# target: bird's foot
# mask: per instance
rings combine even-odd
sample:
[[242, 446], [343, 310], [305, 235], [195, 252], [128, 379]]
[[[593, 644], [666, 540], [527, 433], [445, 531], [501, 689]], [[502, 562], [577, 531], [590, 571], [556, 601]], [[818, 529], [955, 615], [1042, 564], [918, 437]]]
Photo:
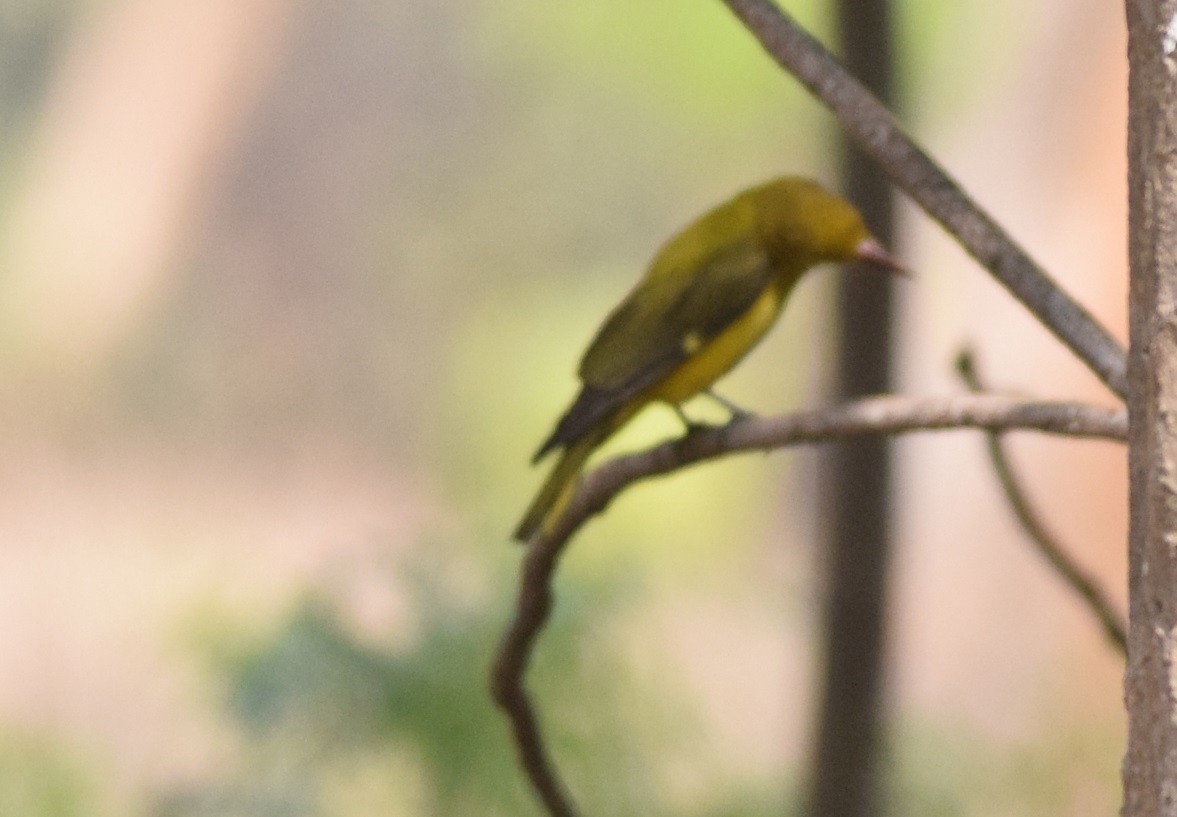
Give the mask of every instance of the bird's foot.
[[747, 410], [709, 389], [703, 392], [712, 399], [724, 407], [730, 414], [730, 418], [728, 424], [734, 424], [755, 418], [757, 415], [753, 412]]
[[693, 420], [686, 415], [678, 405], [671, 406], [686, 430], [684, 436], [689, 437], [695, 434], [709, 430], [713, 428], [711, 425]]

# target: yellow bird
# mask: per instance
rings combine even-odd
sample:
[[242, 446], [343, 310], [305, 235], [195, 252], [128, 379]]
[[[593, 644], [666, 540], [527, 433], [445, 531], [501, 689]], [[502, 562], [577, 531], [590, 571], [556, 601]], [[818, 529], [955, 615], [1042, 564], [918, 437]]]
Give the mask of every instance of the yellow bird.
[[[706, 392], [753, 348], [777, 319], [791, 291], [804, 272], [822, 262], [869, 260], [898, 271], [902, 268], [869, 233], [853, 206], [806, 178], [783, 177], [747, 190], [698, 219], [663, 246], [638, 284], [610, 314], [582, 358], [578, 374], [583, 384], [578, 396], [533, 458], [533, 464], [558, 447], [564, 452], [515, 530], [515, 539], [526, 542], [559, 515], [584, 464], [593, 451], [650, 402], [668, 403], [685, 421], [678, 404], [701, 392]], [[736, 415], [736, 408], [721, 400]]]

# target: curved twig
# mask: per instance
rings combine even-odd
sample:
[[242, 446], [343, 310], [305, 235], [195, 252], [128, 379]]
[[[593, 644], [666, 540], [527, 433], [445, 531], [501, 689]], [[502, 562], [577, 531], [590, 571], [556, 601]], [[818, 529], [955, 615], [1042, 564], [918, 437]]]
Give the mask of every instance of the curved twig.
[[821, 45], [769, 0], [723, 0], [780, 66], [792, 74], [837, 116], [841, 125], [896, 183], [943, 227], [1115, 393], [1123, 399], [1127, 392], [1125, 351], [1087, 311], [1054, 283], [1047, 273], [1022, 250], [1005, 231], [968, 196], [953, 179], [903, 132], [890, 112]]
[[[1002, 441], [1001, 432], [990, 432], [985, 435], [987, 451], [1000, 485], [1013, 512], [1034, 546], [1061, 578], [1089, 608], [1098, 621], [1107, 639], [1126, 657], [1127, 651], [1126, 626], [1100, 585], [1074, 562], [1059, 541], [1046, 527], [1040, 516], [1030, 504], [1025, 490], [1013, 469]], [[957, 357], [956, 370], [969, 389], [976, 394], [982, 392], [985, 387], [978, 372], [972, 351], [964, 348]]]
[[721, 427], [707, 427], [640, 452], [611, 459], [585, 477], [560, 518], [531, 541], [524, 561], [515, 615], [502, 642], [492, 672], [491, 685], [494, 699], [511, 720], [522, 766], [551, 815], [570, 817], [576, 813], [545, 749], [523, 678], [536, 642], [552, 608], [552, 579], [559, 559], [570, 538], [588, 519], [604, 510], [614, 497], [635, 482], [738, 452], [762, 451], [869, 434], [899, 434], [921, 431], [977, 428], [995, 431], [1022, 429], [1066, 436], [1124, 440], [1127, 434], [1127, 413], [1077, 403], [1031, 402], [989, 395], [965, 395], [948, 398], [919, 400], [890, 396], [868, 398], [825, 410], [804, 412], [773, 418], [745, 418]]

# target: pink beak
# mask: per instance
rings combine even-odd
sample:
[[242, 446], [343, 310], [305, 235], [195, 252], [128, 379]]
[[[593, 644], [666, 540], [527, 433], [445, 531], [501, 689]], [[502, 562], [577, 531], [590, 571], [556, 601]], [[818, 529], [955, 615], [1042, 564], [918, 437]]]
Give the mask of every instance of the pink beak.
[[899, 262], [873, 237], [868, 237], [860, 242], [855, 249], [855, 257], [860, 260], [871, 262], [877, 264], [906, 277], [911, 277], [911, 272]]

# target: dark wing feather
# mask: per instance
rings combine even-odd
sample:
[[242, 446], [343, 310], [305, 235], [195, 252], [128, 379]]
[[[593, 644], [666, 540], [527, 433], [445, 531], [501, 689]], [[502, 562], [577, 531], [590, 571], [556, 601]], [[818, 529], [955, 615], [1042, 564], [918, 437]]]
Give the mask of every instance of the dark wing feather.
[[772, 272], [767, 254], [749, 237], [721, 247], [692, 268], [660, 268], [657, 261], [650, 273], [608, 317], [581, 361], [580, 375], [584, 385], [579, 395], [535, 457], [535, 461], [554, 448], [570, 444], [625, 405], [633, 397], [668, 376], [688, 357], [688, 337], [697, 343], [706, 343], [748, 310], [769, 283]]
[[747, 237], [726, 244], [683, 269], [662, 269], [657, 262], [651, 272], [611, 314], [584, 355], [579, 372], [583, 383], [604, 390], [626, 390], [637, 382], [645, 386], [657, 381], [658, 376], [650, 377], [651, 370], [663, 376], [687, 356], [683, 343], [691, 337], [704, 342], [712, 338], [748, 309], [769, 283], [772, 272], [768, 255], [752, 237]]

